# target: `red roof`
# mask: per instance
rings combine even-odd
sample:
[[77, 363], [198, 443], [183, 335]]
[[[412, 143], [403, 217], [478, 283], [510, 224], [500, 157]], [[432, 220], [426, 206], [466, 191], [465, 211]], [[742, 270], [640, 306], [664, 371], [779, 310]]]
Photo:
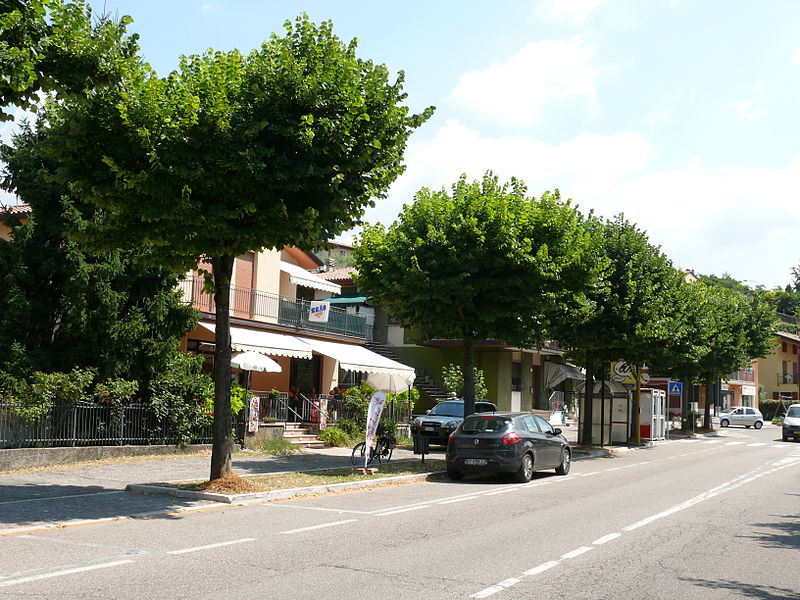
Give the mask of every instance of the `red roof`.
[[3, 213], [17, 215], [26, 215], [32, 213], [32, 208], [28, 205], [24, 204], [15, 205], [6, 207], [0, 206], [0, 213]]
[[344, 267], [342, 268], [338, 268], [327, 271], [317, 273], [318, 276], [329, 281], [343, 281], [352, 280], [353, 276], [358, 273], [354, 267]]

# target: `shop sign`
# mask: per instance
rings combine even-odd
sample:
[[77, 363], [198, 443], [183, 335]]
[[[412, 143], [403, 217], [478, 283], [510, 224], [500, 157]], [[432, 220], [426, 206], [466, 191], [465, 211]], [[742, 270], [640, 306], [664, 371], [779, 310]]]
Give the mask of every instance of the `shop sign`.
[[309, 316], [309, 321], [317, 323], [327, 323], [330, 311], [330, 301], [312, 301], [310, 305]]

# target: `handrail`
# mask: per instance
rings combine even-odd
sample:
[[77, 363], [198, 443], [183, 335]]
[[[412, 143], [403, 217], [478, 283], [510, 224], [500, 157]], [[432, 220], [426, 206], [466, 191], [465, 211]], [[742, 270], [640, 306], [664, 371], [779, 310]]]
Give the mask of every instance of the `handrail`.
[[[319, 411], [320, 415], [324, 415], [326, 420], [330, 420], [330, 417], [328, 413], [322, 409], [322, 405], [319, 401], [321, 398], [318, 397], [317, 402], [316, 409]], [[315, 407], [314, 402], [306, 397], [303, 393], [298, 393], [298, 395], [309, 407], [311, 409]]]

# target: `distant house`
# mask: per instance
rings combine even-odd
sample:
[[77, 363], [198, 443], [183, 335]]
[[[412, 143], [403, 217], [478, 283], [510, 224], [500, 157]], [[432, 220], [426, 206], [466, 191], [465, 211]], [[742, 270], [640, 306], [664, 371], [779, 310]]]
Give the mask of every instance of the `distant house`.
[[0, 239], [10, 240], [11, 236], [12, 224], [16, 222], [22, 223], [28, 220], [33, 210], [29, 205], [23, 204], [6, 207], [0, 206]]
[[774, 351], [772, 355], [759, 361], [762, 376], [761, 381], [764, 387], [767, 398], [780, 399], [791, 402], [800, 402], [800, 335], [788, 332], [777, 332], [774, 341]]

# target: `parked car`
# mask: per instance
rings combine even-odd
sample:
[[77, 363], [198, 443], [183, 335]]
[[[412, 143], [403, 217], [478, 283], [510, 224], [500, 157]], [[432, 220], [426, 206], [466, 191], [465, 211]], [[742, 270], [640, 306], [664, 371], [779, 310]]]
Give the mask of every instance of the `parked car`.
[[[425, 415], [415, 417], [411, 424], [411, 436], [420, 436], [428, 439], [429, 444], [436, 444], [445, 445], [450, 435], [464, 419], [464, 402], [460, 399], [441, 401]], [[497, 410], [496, 404], [486, 401], [478, 400], [475, 404], [475, 413], [482, 413], [493, 412]]]
[[542, 418], [528, 413], [500, 412], [491, 414], [476, 414], [467, 417], [449, 437], [446, 455], [446, 467], [449, 478], [459, 480], [467, 474], [511, 473], [518, 482], [526, 482], [530, 480], [535, 470], [554, 468], [557, 474], [566, 475], [570, 470], [572, 451], [568, 442], [559, 429], [553, 427]]
[[800, 404], [792, 404], [789, 407], [783, 421], [782, 428], [782, 440], [787, 442], [790, 436], [795, 440], [800, 440]]
[[763, 425], [763, 418], [762, 414], [758, 409], [740, 406], [741, 407], [732, 407], [720, 413], [720, 427], [726, 427], [736, 425], [743, 425], [747, 428], [752, 427], [759, 430]]

